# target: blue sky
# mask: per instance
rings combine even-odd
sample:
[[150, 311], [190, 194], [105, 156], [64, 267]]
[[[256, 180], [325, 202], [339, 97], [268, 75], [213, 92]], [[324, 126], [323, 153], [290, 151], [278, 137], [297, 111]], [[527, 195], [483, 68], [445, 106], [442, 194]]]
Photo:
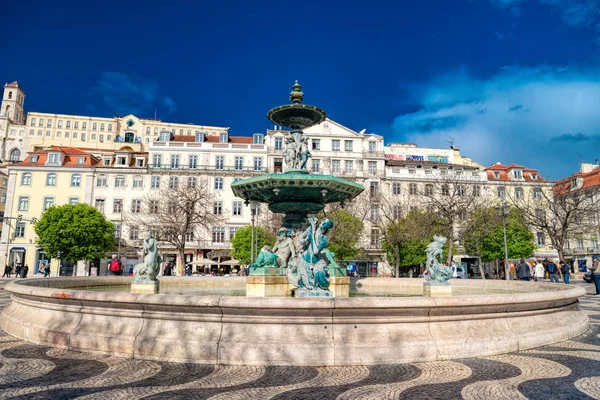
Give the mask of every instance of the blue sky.
[[116, 1], [90, 2], [73, 1], [39, 2], [24, 0], [2, 4], [3, 37], [0, 44], [0, 81], [18, 80], [27, 93], [26, 110], [109, 116], [132, 112], [143, 117], [153, 117], [155, 108], [162, 120], [232, 127], [231, 134], [244, 136], [270, 127], [265, 115], [269, 108], [284, 103], [295, 78], [304, 86], [305, 102], [323, 107], [331, 118], [358, 131], [362, 129], [384, 135], [388, 141], [410, 141], [422, 146], [445, 147], [450, 136], [466, 155], [482, 163], [517, 163], [540, 169], [543, 175], [555, 179], [577, 172], [579, 161], [599, 159], [600, 129], [600, 0], [515, 0], [323, 1], [244, 1], [196, 2], [175, 0], [165, 3]]

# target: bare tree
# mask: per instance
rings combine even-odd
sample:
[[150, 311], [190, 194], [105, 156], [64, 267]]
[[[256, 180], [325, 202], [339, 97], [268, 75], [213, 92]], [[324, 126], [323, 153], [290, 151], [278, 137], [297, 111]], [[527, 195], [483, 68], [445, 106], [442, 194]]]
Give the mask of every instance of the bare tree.
[[584, 232], [597, 224], [597, 207], [594, 203], [593, 197], [598, 191], [597, 187], [586, 188], [575, 178], [567, 178], [555, 183], [554, 187], [534, 187], [531, 194], [524, 193], [522, 188], [518, 186], [506, 191], [507, 200], [522, 212], [525, 221], [533, 230], [544, 233], [549, 238], [552, 245], [558, 252], [560, 260], [564, 260], [564, 252], [567, 241], [570, 237]]
[[409, 187], [410, 191], [422, 196], [424, 205], [427, 210], [442, 217], [448, 224], [444, 233], [449, 237], [447, 263], [451, 263], [455, 242], [461, 241], [469, 213], [485, 204], [484, 196], [482, 196], [483, 182], [479, 176], [467, 175], [465, 170], [445, 170], [444, 175], [441, 171], [422, 187]]
[[464, 246], [469, 252], [477, 257], [482, 279], [485, 279], [485, 270], [483, 266], [484, 241], [495, 231], [500, 222], [498, 214], [495, 208], [491, 207], [477, 207], [470, 212], [467, 220], [463, 227], [462, 233]]
[[225, 211], [221, 203], [215, 202], [216, 198], [214, 194], [209, 192], [208, 185], [201, 185], [187, 186], [180, 183], [171, 187], [149, 192], [139, 204], [134, 203], [126, 216], [126, 223], [130, 226], [136, 226], [143, 230], [152, 232], [158, 241], [171, 246], [178, 251], [181, 260], [185, 260], [185, 253], [186, 243], [196, 241], [202, 233], [210, 232], [213, 227], [218, 225], [224, 221], [223, 215]]

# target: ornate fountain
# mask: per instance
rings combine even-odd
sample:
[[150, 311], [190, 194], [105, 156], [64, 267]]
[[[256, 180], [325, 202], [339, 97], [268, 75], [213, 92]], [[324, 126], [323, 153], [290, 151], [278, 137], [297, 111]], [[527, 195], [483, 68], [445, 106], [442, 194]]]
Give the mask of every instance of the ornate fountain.
[[290, 94], [291, 104], [275, 107], [267, 113], [269, 121], [291, 129], [285, 138], [285, 147], [283, 151], [284, 173], [275, 173], [246, 179], [233, 183], [231, 187], [235, 195], [249, 202], [266, 203], [271, 211], [285, 214], [274, 249], [263, 248], [254, 263], [250, 267], [250, 275], [247, 280], [247, 296], [284, 296], [292, 294], [298, 297], [310, 297], [348, 296], [348, 280], [344, 269], [335, 263], [333, 254], [327, 248], [328, 240], [327, 235], [333, 227], [333, 222], [327, 218], [318, 221], [316, 216], [327, 204], [347, 202], [361, 193], [365, 188], [360, 184], [329, 175], [310, 174], [306, 167], [311, 156], [307, 138], [303, 137], [303, 129], [324, 122], [326, 115], [325, 111], [317, 107], [301, 103], [304, 97], [301, 86], [296, 81]]

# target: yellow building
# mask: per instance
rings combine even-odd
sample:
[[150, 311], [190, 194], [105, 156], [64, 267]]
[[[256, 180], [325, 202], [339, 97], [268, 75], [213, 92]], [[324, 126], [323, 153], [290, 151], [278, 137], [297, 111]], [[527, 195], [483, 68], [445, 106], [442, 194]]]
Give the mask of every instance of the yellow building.
[[[48, 258], [37, 246], [37, 240], [32, 223], [48, 208], [55, 204], [75, 204], [79, 202], [90, 203], [93, 184], [93, 167], [99, 161], [93, 155], [75, 148], [60, 148], [54, 147], [47, 150], [30, 153], [23, 162], [13, 166], [9, 166], [7, 199], [5, 212], [7, 216], [1, 238], [3, 244], [4, 258], [2, 265], [28, 265], [30, 275], [36, 272], [41, 262], [47, 262]], [[58, 268], [58, 260], [50, 260], [52, 275], [56, 275]]]

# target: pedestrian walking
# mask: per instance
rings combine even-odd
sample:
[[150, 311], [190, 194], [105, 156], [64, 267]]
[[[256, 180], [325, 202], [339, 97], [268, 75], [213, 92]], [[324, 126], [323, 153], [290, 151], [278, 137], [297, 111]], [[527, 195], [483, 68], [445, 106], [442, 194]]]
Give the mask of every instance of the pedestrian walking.
[[3, 279], [5, 277], [10, 278], [11, 270], [10, 266], [8, 265], [6, 265], [4, 269], [4, 274], [2, 275]]
[[24, 265], [26, 266], [22, 267], [21, 272], [21, 277], [23, 278], [27, 278], [27, 276], [29, 269], [28, 265]]
[[558, 283], [558, 272], [559, 272], [558, 268], [554, 262], [552, 261], [548, 261], [547, 265], [550, 281], [554, 283]]
[[560, 272], [563, 277], [563, 280], [565, 284], [569, 284], [570, 282], [570, 272], [569, 265], [564, 262], [565, 261], [560, 261]]
[[517, 265], [516, 272], [517, 277], [522, 281], [530, 281], [531, 277], [529, 264], [525, 263], [524, 259], [521, 259], [519, 264]]
[[539, 260], [534, 268], [534, 279], [536, 282], [539, 281], [543, 281], [545, 274], [545, 269], [543, 264], [542, 264]]
[[587, 268], [591, 271], [596, 290], [596, 295], [600, 295], [600, 272], [598, 269], [600, 262], [598, 256], [593, 256], [592, 258], [593, 260], [592, 265]]
[[21, 277], [21, 268], [23, 268], [19, 265], [18, 264], [15, 268], [15, 277]]

